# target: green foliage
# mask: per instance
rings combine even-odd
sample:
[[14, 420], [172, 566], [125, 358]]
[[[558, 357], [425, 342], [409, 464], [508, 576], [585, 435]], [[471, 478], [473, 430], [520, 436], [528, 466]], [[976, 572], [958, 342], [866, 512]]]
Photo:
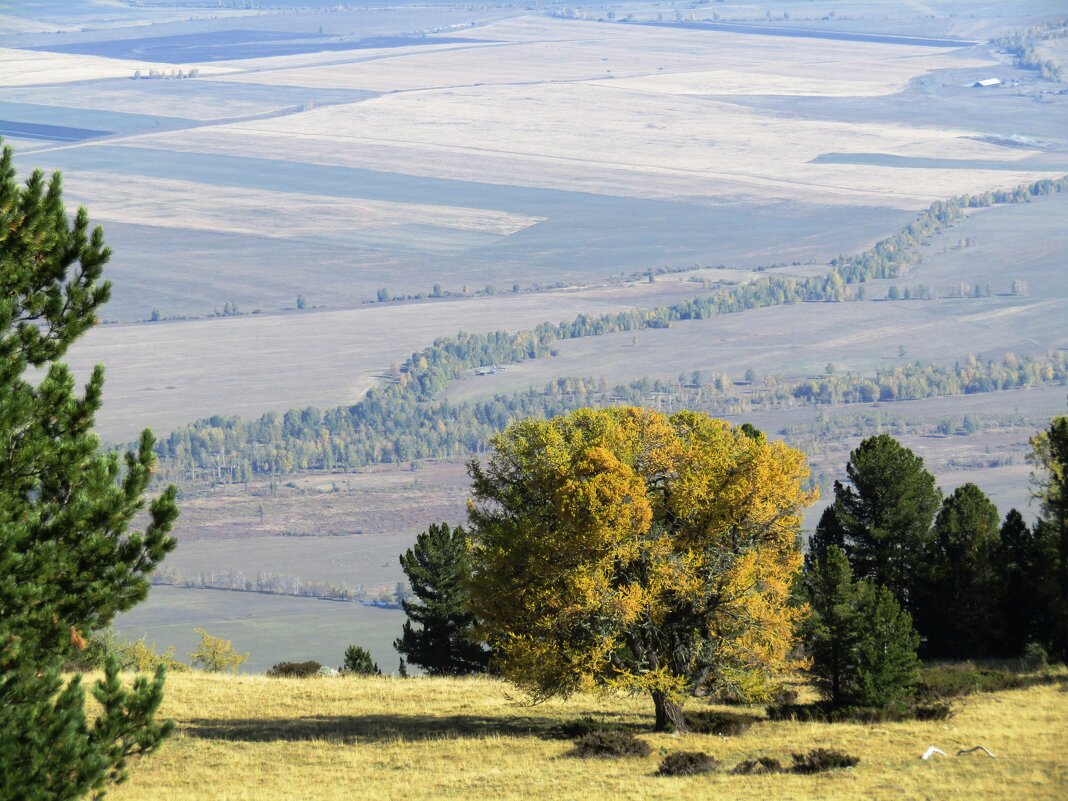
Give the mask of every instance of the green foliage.
[[581, 757], [645, 757], [651, 753], [651, 747], [644, 741], [637, 738], [631, 734], [622, 731], [601, 730], [591, 732], [580, 737], [576, 741], [571, 755]]
[[1033, 496], [1040, 504], [1039, 517], [1034, 530], [1035, 570], [1033, 576], [1036, 612], [1034, 628], [1036, 641], [1045, 647], [1052, 658], [1068, 662], [1068, 416], [1060, 416], [1051, 421], [1049, 428], [1032, 439], [1033, 461], [1037, 469], [1032, 477]]
[[162, 665], [169, 671], [185, 671], [189, 669], [188, 665], [177, 658], [175, 645], [170, 646], [162, 653], [158, 651], [155, 643], [148, 643], [146, 637], [131, 641], [119, 636], [109, 628], [91, 635], [84, 649], [76, 652], [67, 662], [66, 669], [82, 671], [103, 670], [109, 659], [114, 659], [121, 671], [131, 670], [139, 672], [155, 672], [158, 667]]
[[934, 523], [933, 536], [926, 557], [926, 579], [917, 591], [917, 627], [925, 634], [924, 653], [930, 657], [962, 659], [992, 655], [998, 648], [1002, 625], [1000, 600], [1001, 576], [997, 559], [1000, 542], [1000, 519], [996, 507], [976, 485], [968, 483], [957, 489], [945, 499]]
[[266, 672], [266, 676], [274, 678], [306, 678], [318, 675], [323, 666], [318, 662], [313, 660], [309, 660], [304, 662], [281, 662], [274, 665]]
[[73, 374], [60, 360], [73, 342], [97, 321], [97, 310], [109, 297], [111, 286], [100, 278], [110, 254], [99, 227], [91, 231], [84, 207], [68, 222], [58, 173], [48, 181], [36, 170], [22, 187], [16, 183], [11, 149], [5, 147], [0, 158], [0, 454], [0, 686], [0, 801], [53, 801], [102, 794], [106, 783], [124, 778], [127, 757], [150, 752], [170, 728], [153, 720], [162, 697], [163, 667], [151, 682], [143, 678], [126, 689], [118, 681], [116, 660], [106, 660], [104, 679], [92, 688], [104, 711], [91, 725], [84, 710], [85, 694], [80, 677], [64, 678], [60, 671], [94, 633], [105, 628], [116, 614], [145, 599], [149, 574], [175, 543], [168, 535], [177, 513], [174, 487], [167, 488], [149, 504], [144, 531], [127, 531], [140, 511], [155, 461], [152, 435], [146, 430], [133, 453], [98, 455], [99, 443], [91, 428], [102, 400], [103, 368], [95, 368], [80, 398], [75, 394]]
[[719, 769], [719, 762], [711, 756], [702, 752], [673, 752], [664, 757], [656, 771], [657, 775], [666, 776], [686, 776], [714, 772]]
[[475, 620], [469, 609], [469, 594], [467, 586], [471, 573], [466, 532], [460, 527], [450, 528], [447, 523], [434, 524], [418, 535], [415, 545], [400, 556], [400, 563], [417, 601], [402, 600], [401, 605], [408, 618], [404, 624], [401, 636], [393, 645], [412, 664], [418, 665], [431, 675], [461, 675], [486, 671], [490, 653], [478, 642], [474, 632]]
[[355, 675], [381, 675], [381, 671], [373, 659], [369, 651], [359, 645], [351, 644], [345, 649], [342, 672]]
[[901, 605], [912, 611], [916, 605], [916, 592], [926, 573], [925, 561], [931, 542], [931, 522], [941, 503], [941, 494], [932, 475], [924, 468], [922, 460], [887, 434], [865, 439], [851, 454], [847, 466], [848, 484], [834, 483], [834, 502], [820, 522], [816, 538], [839, 542], [848, 557], [853, 575], [889, 589]]
[[193, 631], [200, 636], [200, 641], [196, 649], [188, 654], [190, 665], [194, 668], [199, 668], [209, 672], [221, 672], [228, 671], [236, 674], [238, 668], [250, 657], [249, 653], [241, 654], [235, 650], [231, 640], [211, 635], [203, 628], [197, 628]]
[[969, 662], [926, 667], [920, 670], [914, 690], [914, 697], [918, 702], [925, 703], [945, 701], [980, 692], [993, 692], [1024, 687], [1028, 684], [1024, 677], [1005, 670], [978, 668]]
[[841, 549], [832, 545], [817, 559], [811, 562], [803, 578], [804, 590], [812, 612], [801, 626], [801, 634], [812, 659], [812, 673], [823, 696], [835, 707], [853, 704], [883, 707], [902, 697], [915, 679], [919, 663], [916, 655], [919, 639], [912, 627], [910, 615], [902, 610], [888, 589], [863, 580], [853, 583], [848, 562]]

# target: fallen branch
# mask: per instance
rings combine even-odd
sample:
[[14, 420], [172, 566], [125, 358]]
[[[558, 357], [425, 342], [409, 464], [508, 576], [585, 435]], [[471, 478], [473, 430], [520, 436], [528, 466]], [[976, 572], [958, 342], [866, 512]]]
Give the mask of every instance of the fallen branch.
[[990, 757], [996, 759], [996, 755], [984, 746], [979, 745], [969, 749], [961, 749], [957, 751], [957, 756], [973, 753], [977, 751], [982, 751]]

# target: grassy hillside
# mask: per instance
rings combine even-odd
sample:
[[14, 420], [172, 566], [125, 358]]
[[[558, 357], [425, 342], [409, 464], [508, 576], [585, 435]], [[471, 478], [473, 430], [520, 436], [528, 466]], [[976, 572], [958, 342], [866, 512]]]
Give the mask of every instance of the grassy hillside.
[[[511, 701], [508, 685], [486, 679], [344, 679], [281, 680], [259, 676], [179, 675], [169, 677], [164, 713], [177, 721], [177, 733], [155, 756], [134, 766], [130, 782], [108, 795], [116, 801], [151, 801], [178, 798], [270, 801], [274, 799], [610, 799], [727, 798], [738, 799], [1063, 798], [1068, 786], [1063, 734], [1068, 726], [1068, 694], [1063, 683], [969, 697], [957, 702], [955, 716], [946, 721], [865, 725], [759, 722], [740, 737], [653, 735], [651, 705], [643, 698], [604, 698], [587, 696], [530, 707]], [[746, 758], [765, 754], [789, 762], [790, 753], [820, 747], [838, 748], [862, 758], [856, 769], [817, 775], [658, 777], [654, 773], [664, 751], [707, 751], [729, 767]], [[553, 736], [558, 725], [587, 714], [629, 727], [654, 748], [651, 757], [608, 760], [571, 758], [569, 741]], [[982, 744], [998, 756], [955, 756], [957, 750]], [[918, 758], [933, 743], [950, 755], [925, 762]]]

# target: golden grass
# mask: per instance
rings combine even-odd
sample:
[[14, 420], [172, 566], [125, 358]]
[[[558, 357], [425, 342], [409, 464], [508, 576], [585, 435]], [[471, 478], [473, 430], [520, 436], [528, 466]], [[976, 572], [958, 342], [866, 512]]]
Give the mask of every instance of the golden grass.
[[[130, 782], [108, 795], [114, 800], [215, 799], [230, 801], [390, 799], [612, 799], [727, 798], [738, 799], [1063, 798], [1068, 786], [1068, 763], [1063, 752], [1068, 721], [1068, 696], [1062, 684], [966, 698], [950, 721], [880, 725], [759, 723], [737, 738], [651, 734], [651, 705], [643, 698], [580, 697], [530, 708], [510, 702], [508, 685], [485, 679], [347, 679], [273, 680], [260, 676], [171, 675], [163, 712], [177, 720], [178, 732], [155, 756], [134, 766]], [[815, 776], [784, 775], [743, 777], [720, 774], [686, 778], [663, 778], [652, 775], [664, 751], [703, 750], [730, 766], [747, 757], [767, 754], [788, 762], [790, 752], [830, 746], [861, 756], [857, 769]], [[569, 742], [545, 736], [557, 723], [585, 715], [603, 716], [628, 726], [654, 746], [651, 757], [608, 761], [569, 758]], [[982, 744], [998, 756], [953, 756], [958, 749]], [[917, 758], [932, 743], [951, 755], [926, 762]]]

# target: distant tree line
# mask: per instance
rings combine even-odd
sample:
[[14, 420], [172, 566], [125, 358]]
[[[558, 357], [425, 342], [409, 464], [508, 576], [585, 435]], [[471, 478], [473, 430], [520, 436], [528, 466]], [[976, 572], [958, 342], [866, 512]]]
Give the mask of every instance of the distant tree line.
[[[576, 408], [572, 398], [532, 392], [475, 404], [453, 404], [435, 397], [454, 379], [474, 368], [551, 356], [560, 340], [669, 327], [672, 322], [710, 317], [783, 303], [840, 301], [853, 296], [845, 288], [871, 280], [897, 277], [919, 257], [915, 246], [962, 216], [964, 209], [1004, 203], [1026, 202], [1034, 197], [1068, 190], [1068, 178], [1049, 179], [1007, 190], [937, 202], [902, 231], [861, 254], [835, 258], [829, 275], [801, 280], [771, 277], [670, 306], [600, 315], [579, 314], [572, 322], [543, 323], [531, 330], [479, 334], [463, 333], [438, 339], [394, 369], [390, 383], [372, 389], [357, 404], [323, 411], [312, 408], [267, 414], [254, 421], [214, 416], [175, 432], [156, 446], [166, 475], [222, 481], [247, 481], [255, 475], [281, 475], [304, 469], [348, 469], [370, 464], [479, 453], [491, 435], [521, 416], [552, 416]], [[943, 394], [923, 384], [953, 384], [920, 368], [900, 374], [890, 373], [846, 394], [847, 379], [798, 390], [810, 400], [819, 394], [890, 399]], [[1004, 377], [998, 372], [977, 380], [995, 390]], [[1021, 375], [1017, 369], [1011, 381], [1028, 381], [1030, 363]], [[972, 382], [970, 367], [954, 380]]]
[[1024, 31], [1019, 31], [996, 38], [994, 44], [1013, 55], [1017, 66], [1022, 68], [1039, 72], [1043, 79], [1054, 81], [1062, 81], [1063, 74], [1061, 66], [1049, 59], [1044, 59], [1038, 54], [1034, 42], [1055, 38], [1060, 38], [1068, 35], [1068, 18], [1057, 21], [1041, 24]]
[[240, 570], [214, 571], [187, 578], [179, 578], [173, 569], [160, 571], [152, 577], [152, 584], [189, 589], [209, 589], [248, 592], [263, 594], [315, 598], [327, 600], [356, 602], [395, 607], [409, 594], [399, 582], [394, 589], [384, 586], [370, 592], [361, 584], [354, 588], [323, 580], [309, 580], [290, 574], [261, 571], [250, 577]]
[[[456, 458], [484, 452], [490, 438], [515, 420], [526, 417], [549, 418], [584, 406], [642, 405], [668, 412], [689, 407], [717, 415], [740, 415], [757, 409], [798, 404], [860, 403], [921, 398], [1068, 383], [1068, 356], [1056, 351], [1048, 356], [979, 361], [973, 356], [952, 366], [914, 364], [879, 371], [874, 378], [852, 374], [825, 376], [792, 384], [770, 376], [750, 386], [745, 396], [723, 373], [705, 382], [699, 374], [687, 384], [645, 378], [611, 388], [603, 378], [559, 378], [538, 389], [471, 403], [451, 403], [446, 399], [419, 399], [422, 393], [409, 391], [396, 384], [373, 390], [358, 405], [323, 411], [312, 409], [267, 414], [255, 421], [213, 417], [175, 432], [158, 446], [161, 458], [160, 475], [170, 480], [181, 477], [230, 483], [247, 481], [258, 475], [282, 475], [307, 469], [344, 470], [380, 463], [395, 463], [427, 458]], [[943, 435], [978, 425], [974, 419], [962, 420], [959, 425], [947, 421]]]

